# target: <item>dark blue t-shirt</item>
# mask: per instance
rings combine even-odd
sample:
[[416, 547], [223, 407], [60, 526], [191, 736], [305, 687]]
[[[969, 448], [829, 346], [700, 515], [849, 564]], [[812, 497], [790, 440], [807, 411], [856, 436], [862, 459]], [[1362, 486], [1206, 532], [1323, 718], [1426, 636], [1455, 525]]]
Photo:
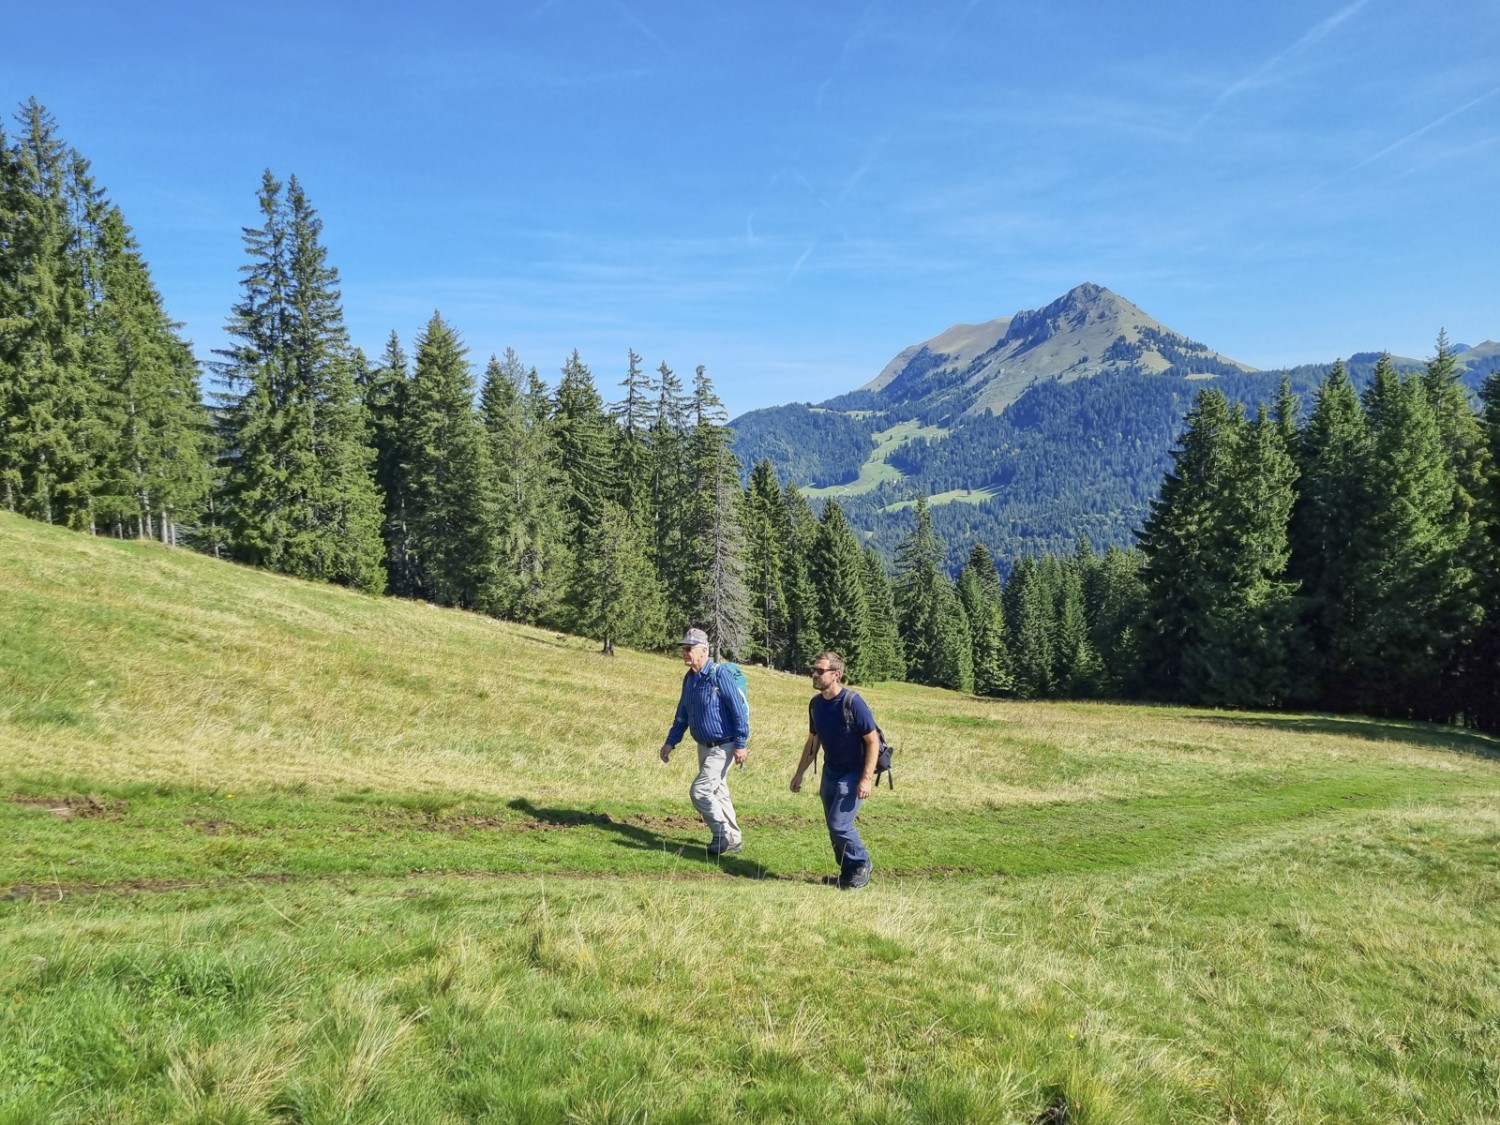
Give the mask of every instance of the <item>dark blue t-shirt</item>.
[[[876, 729], [876, 723], [869, 707], [862, 697], [844, 688], [830, 701], [820, 693], [813, 697], [810, 710], [810, 733], [818, 734], [825, 757], [824, 771], [833, 774], [843, 774], [862, 771], [865, 764], [864, 735]], [[850, 697], [850, 723], [846, 725], [844, 717], [844, 697], [847, 693]]]

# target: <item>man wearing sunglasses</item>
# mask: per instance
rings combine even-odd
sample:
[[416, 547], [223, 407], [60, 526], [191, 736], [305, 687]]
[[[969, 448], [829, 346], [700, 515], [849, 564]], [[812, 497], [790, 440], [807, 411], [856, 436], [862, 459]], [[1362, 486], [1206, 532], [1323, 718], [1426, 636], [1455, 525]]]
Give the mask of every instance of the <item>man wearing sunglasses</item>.
[[864, 887], [871, 881], [871, 858], [854, 825], [861, 802], [871, 794], [880, 750], [880, 736], [872, 712], [863, 698], [842, 685], [844, 663], [837, 652], [819, 653], [810, 670], [816, 694], [809, 704], [809, 734], [789, 789], [799, 793], [805, 771], [813, 764], [820, 746], [824, 752], [824, 768], [820, 790], [831, 844], [840, 869], [837, 886], [853, 891]]

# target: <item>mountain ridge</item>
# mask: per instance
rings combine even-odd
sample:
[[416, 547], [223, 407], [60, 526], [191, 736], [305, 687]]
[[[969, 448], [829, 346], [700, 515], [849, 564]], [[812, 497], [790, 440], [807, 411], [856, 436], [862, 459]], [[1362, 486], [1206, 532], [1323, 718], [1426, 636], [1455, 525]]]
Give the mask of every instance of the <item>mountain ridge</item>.
[[878, 396], [889, 409], [899, 403], [922, 403], [925, 415], [939, 402], [949, 405], [956, 415], [974, 416], [989, 411], [999, 414], [1039, 379], [1066, 382], [1110, 373], [1175, 374], [1188, 377], [1253, 372], [1255, 368], [1217, 352], [1162, 324], [1125, 298], [1091, 282], [1083, 282], [1040, 309], [1026, 310], [979, 324], [956, 324], [928, 340], [902, 350], [875, 378], [858, 389]]
[[[1169, 328], [1111, 290], [1086, 281], [1043, 307], [976, 324], [959, 323], [896, 354], [875, 377], [858, 388], [816, 404], [794, 403], [747, 412], [732, 421], [736, 448], [746, 472], [761, 458], [769, 459], [783, 480], [795, 481], [811, 501], [837, 498], [851, 524], [888, 557], [909, 526], [911, 501], [929, 496], [935, 529], [947, 540], [951, 567], [979, 541], [998, 559], [1069, 550], [1083, 537], [1097, 549], [1130, 544], [1161, 484], [1186, 411], [1199, 390], [1210, 384], [1249, 409], [1272, 398], [1285, 374], [1306, 410], [1332, 363], [1312, 363], [1285, 369], [1257, 370]], [[1471, 388], [1500, 366], [1500, 342], [1453, 348]], [[1344, 361], [1352, 379], [1362, 386], [1384, 352], [1358, 352]], [[1398, 369], [1420, 369], [1424, 360], [1392, 357]]]

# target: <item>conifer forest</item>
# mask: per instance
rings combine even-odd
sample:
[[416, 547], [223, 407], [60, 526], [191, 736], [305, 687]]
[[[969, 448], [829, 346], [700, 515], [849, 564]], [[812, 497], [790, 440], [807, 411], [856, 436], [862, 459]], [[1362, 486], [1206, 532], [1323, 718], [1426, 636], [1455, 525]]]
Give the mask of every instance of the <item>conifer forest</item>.
[[1500, 371], [1472, 399], [1442, 334], [1424, 371], [1404, 372], [1383, 361], [1362, 391], [1338, 365], [1304, 402], [1285, 381], [1279, 399], [1249, 410], [1209, 384], [1197, 394], [1135, 547], [1098, 550], [1082, 537], [1071, 554], [999, 559], [975, 542], [956, 577], [922, 499], [891, 558], [864, 542], [834, 499], [817, 508], [765, 459], [743, 471], [725, 410], [703, 366], [688, 376], [630, 352], [604, 385], [574, 351], [550, 379], [510, 351], [478, 362], [440, 312], [406, 342], [393, 331], [378, 356], [352, 345], [319, 214], [295, 175], [248, 185], [238, 301], [225, 312], [229, 345], [201, 364], [166, 308], [130, 226], [44, 108], [32, 99], [0, 135], [0, 503], [8, 511], [96, 536], [142, 537], [295, 576], [454, 607], [595, 638], [602, 647], [670, 648], [688, 623], [705, 628], [722, 656], [802, 672], [821, 649], [843, 653], [852, 682], [905, 679], [988, 696], [1161, 700], [1213, 706], [1357, 713], [1500, 729]]

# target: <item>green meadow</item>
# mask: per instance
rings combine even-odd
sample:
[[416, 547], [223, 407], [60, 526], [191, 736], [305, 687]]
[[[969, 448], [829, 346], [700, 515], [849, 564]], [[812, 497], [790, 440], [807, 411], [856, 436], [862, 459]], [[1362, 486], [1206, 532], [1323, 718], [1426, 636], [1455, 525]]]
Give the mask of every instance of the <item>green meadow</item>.
[[658, 761], [683, 667], [673, 654], [599, 654], [592, 642], [456, 612], [299, 582], [149, 544], [96, 539], [0, 516], [0, 1123], [336, 1123], [1069, 1122], [1483, 1123], [1500, 1121], [1500, 743], [1451, 729], [1321, 716], [984, 700], [896, 683], [861, 686], [897, 749], [894, 790], [881, 789], [860, 815], [876, 874], [866, 891], [839, 892], [813, 786], [789, 793], [811, 688], [802, 676], [749, 668], [753, 732], [748, 767], [730, 776], [746, 837], [743, 853], [713, 860], [687, 798], [691, 751]]

